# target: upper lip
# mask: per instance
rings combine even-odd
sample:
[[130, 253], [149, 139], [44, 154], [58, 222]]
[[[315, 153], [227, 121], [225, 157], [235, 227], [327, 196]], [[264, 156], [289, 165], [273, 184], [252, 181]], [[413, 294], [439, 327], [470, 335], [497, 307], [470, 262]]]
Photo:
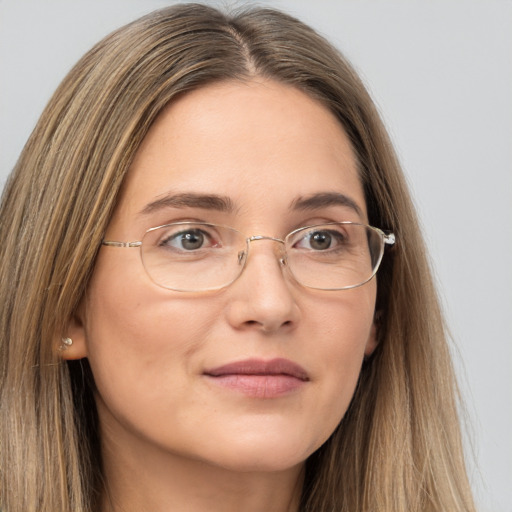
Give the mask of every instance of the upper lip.
[[217, 377], [229, 375], [282, 375], [291, 376], [304, 381], [310, 380], [306, 370], [296, 363], [284, 358], [276, 358], [271, 360], [253, 359], [248, 359], [230, 363], [217, 367], [205, 370], [204, 374], [210, 376]]

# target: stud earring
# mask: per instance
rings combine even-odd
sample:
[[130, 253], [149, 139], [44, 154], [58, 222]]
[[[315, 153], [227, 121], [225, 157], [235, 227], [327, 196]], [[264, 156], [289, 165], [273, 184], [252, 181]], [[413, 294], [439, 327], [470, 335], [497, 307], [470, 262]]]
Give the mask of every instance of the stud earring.
[[60, 351], [64, 351], [65, 350], [73, 344], [73, 342], [71, 338], [67, 337], [66, 338], [62, 338], [62, 343], [59, 348]]

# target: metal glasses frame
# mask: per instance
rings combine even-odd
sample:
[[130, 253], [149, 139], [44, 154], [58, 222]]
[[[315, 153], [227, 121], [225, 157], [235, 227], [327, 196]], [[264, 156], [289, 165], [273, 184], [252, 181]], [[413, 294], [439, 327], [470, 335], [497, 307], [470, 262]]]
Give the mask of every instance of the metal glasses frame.
[[[250, 243], [254, 241], [267, 240], [274, 241], [286, 245], [286, 241], [291, 237], [298, 232], [316, 227], [334, 225], [355, 225], [371, 229], [379, 235], [383, 243], [381, 252], [370, 277], [361, 283], [340, 288], [318, 288], [302, 284], [295, 276], [289, 268], [289, 272], [298, 283], [307, 288], [329, 291], [337, 291], [355, 288], [363, 285], [370, 281], [376, 274], [380, 266], [384, 253], [385, 246], [393, 246], [396, 241], [395, 233], [389, 232], [385, 232], [379, 228], [365, 224], [348, 221], [323, 223], [323, 224], [303, 226], [296, 229], [287, 234], [283, 239], [264, 235], [256, 235], [249, 237], [232, 227], [218, 224], [204, 222], [180, 221], [150, 228], [144, 233], [143, 240], [147, 233], [163, 228], [171, 226], [190, 225], [188, 224], [225, 228], [236, 232], [242, 235], [245, 239], [247, 250], [239, 253], [239, 263], [241, 266], [240, 272], [230, 282], [214, 288], [207, 288], [203, 290], [188, 290], [174, 289], [160, 284], [154, 280], [145, 265], [141, 254], [141, 262], [146, 272], [153, 283], [165, 289], [183, 292], [195, 292], [220, 290], [230, 285], [240, 277], [244, 270], [248, 259]], [[101, 244], [105, 246], [121, 248], [131, 248], [142, 247], [144, 241], [124, 241], [102, 240]], [[286, 252], [284, 257], [278, 260], [282, 266], [286, 266]]]

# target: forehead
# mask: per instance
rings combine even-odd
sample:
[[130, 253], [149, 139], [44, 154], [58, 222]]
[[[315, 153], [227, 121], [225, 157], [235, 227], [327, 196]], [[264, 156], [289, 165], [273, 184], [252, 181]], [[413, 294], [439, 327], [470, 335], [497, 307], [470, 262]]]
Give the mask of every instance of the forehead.
[[319, 193], [334, 191], [351, 198], [365, 212], [364, 198], [354, 153], [342, 126], [332, 113], [319, 102], [293, 87], [271, 81], [257, 80], [247, 82], [229, 82], [211, 85], [186, 94], [169, 105], [156, 120], [138, 151], [126, 179], [116, 215], [133, 218], [146, 209], [147, 205], [169, 194], [194, 194], [221, 195], [229, 198], [238, 212], [277, 211], [299, 199]]

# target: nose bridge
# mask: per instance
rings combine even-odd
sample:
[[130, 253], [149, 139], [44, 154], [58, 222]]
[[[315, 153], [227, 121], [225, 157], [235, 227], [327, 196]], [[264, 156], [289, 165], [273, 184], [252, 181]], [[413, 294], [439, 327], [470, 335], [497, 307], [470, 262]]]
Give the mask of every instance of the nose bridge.
[[282, 266], [285, 261], [284, 255], [285, 249], [285, 241], [282, 239], [274, 237], [262, 235], [256, 235], [250, 237], [246, 239], [248, 251], [249, 254], [251, 242], [260, 241], [265, 241], [276, 242], [280, 244], [281, 250], [281, 255], [279, 258], [279, 262]]
[[[238, 263], [240, 266], [240, 275], [245, 272], [250, 259], [252, 260], [251, 253], [252, 255], [251, 246], [251, 242], [260, 241], [278, 242], [281, 249], [279, 253], [277, 251], [273, 251], [273, 255], [274, 261], [278, 263], [279, 268], [282, 268], [286, 264], [285, 241], [279, 238], [261, 235], [257, 235], [246, 238], [246, 249], [238, 253]], [[257, 255], [256, 257], [257, 261], [259, 259]], [[265, 254], [264, 251], [260, 256]]]
[[[257, 235], [246, 239], [247, 248], [243, 255], [242, 270], [240, 275], [244, 274], [242, 285], [240, 281], [234, 286], [231, 306], [228, 310], [228, 317], [231, 322], [239, 327], [243, 325], [247, 328], [258, 328], [268, 334], [277, 331], [281, 328], [290, 329], [295, 325], [300, 315], [294, 295], [283, 273], [285, 262], [284, 248], [286, 243], [281, 239], [269, 236]], [[272, 250], [255, 250], [250, 257], [250, 242], [265, 241], [272, 242]]]

